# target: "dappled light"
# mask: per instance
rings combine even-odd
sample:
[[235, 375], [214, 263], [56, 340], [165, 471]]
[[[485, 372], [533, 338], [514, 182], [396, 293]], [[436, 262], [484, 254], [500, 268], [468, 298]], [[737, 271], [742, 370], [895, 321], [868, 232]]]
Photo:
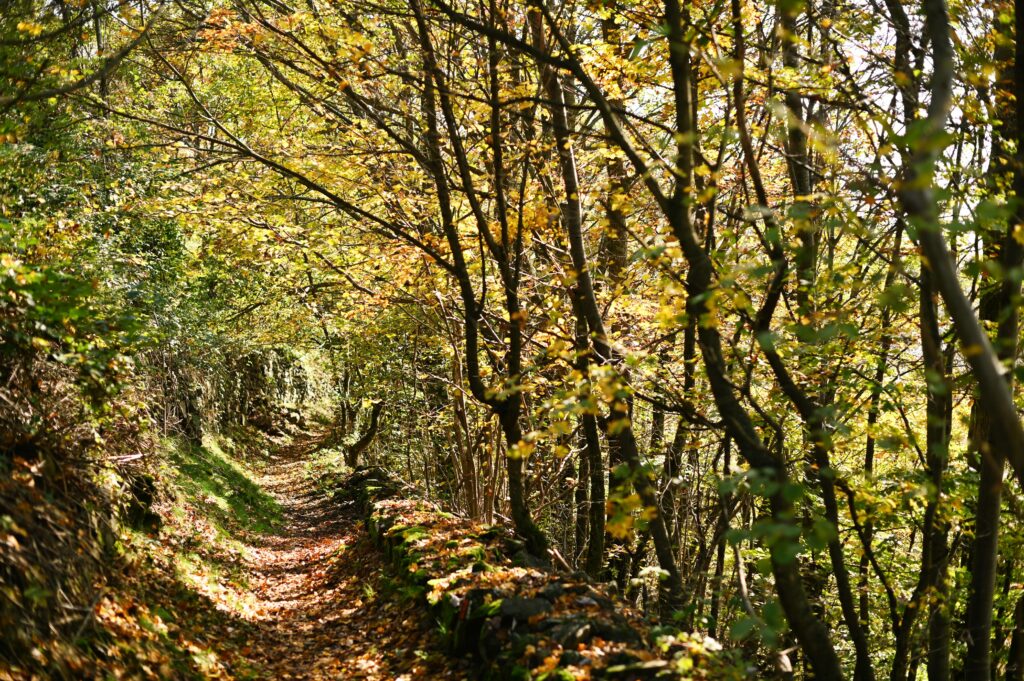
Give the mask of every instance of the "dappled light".
[[237, 0], [5, 0], [0, 3], [0, 680], [169, 679], [435, 681], [847, 681], [1024, 681], [1024, 425], [1020, 365], [1024, 230], [1024, 17], [1019, 0]]

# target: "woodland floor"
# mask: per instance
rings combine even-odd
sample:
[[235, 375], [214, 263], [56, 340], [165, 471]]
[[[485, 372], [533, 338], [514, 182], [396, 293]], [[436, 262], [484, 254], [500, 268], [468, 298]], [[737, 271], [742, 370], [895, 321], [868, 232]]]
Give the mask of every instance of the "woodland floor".
[[269, 460], [257, 482], [282, 504], [285, 520], [280, 530], [258, 537], [245, 565], [257, 604], [256, 645], [250, 647], [251, 660], [274, 678], [311, 679], [434, 679], [463, 677], [439, 651], [439, 641], [433, 640], [417, 607], [396, 597], [381, 571], [382, 557], [372, 545], [352, 508], [344, 508], [321, 493], [304, 473], [304, 455], [311, 445], [308, 439], [283, 448]]
[[[179, 556], [186, 550], [201, 556], [198, 572], [206, 581], [166, 572], [174, 560], [150, 561], [145, 574], [135, 574], [136, 608], [122, 598], [111, 599], [110, 609], [122, 612], [121, 620], [140, 620], [137, 610], [145, 610], [150, 620], [156, 619], [165, 640], [172, 639], [177, 649], [189, 656], [189, 676], [248, 679], [357, 679], [378, 680], [465, 679], [470, 675], [467, 665], [446, 655], [425, 614], [394, 585], [382, 554], [372, 545], [355, 510], [318, 489], [306, 463], [317, 442], [312, 436], [302, 436], [281, 445], [245, 467], [248, 479], [279, 506], [280, 513], [273, 527], [250, 531], [235, 527], [240, 550], [202, 554], [195, 537], [185, 542], [174, 527], [164, 527], [158, 540], [166, 555]], [[100, 610], [100, 624], [122, 641], [129, 631], [117, 632], [116, 613]], [[178, 677], [177, 670], [153, 657], [152, 677]], [[144, 624], [148, 636], [155, 627]]]

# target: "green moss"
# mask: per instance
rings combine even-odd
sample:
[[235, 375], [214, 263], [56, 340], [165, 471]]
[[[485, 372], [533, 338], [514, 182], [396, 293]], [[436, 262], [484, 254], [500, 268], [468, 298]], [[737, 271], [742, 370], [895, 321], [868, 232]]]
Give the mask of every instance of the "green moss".
[[[174, 486], [194, 505], [205, 510], [210, 521], [224, 538], [232, 538], [238, 530], [265, 533], [279, 525], [283, 514], [280, 504], [253, 480], [252, 473], [238, 458], [227, 453], [219, 440], [211, 439], [205, 440], [202, 446], [191, 446], [177, 442], [171, 443], [169, 452]], [[238, 451], [230, 443], [228, 449]]]
[[499, 613], [503, 599], [496, 599], [488, 603], [484, 603], [476, 607], [469, 615], [470, 619], [487, 618], [495, 616]]
[[543, 674], [538, 678], [538, 681], [575, 681], [576, 677], [570, 672], [568, 670], [559, 668]]

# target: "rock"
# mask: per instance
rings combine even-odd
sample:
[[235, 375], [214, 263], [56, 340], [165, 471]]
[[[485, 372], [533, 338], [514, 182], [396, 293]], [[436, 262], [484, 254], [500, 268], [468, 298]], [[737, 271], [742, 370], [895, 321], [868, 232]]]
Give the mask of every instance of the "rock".
[[573, 650], [565, 650], [562, 654], [558, 663], [562, 666], [570, 666], [583, 667], [591, 664], [591, 660], [578, 652]]
[[619, 653], [609, 657], [609, 664], [598, 678], [638, 681], [642, 679], [653, 679], [658, 677], [660, 672], [668, 669], [669, 665], [667, 661], [658, 659], [654, 660], [640, 661], [633, 655], [626, 653]]
[[306, 421], [303, 413], [299, 410], [291, 408], [283, 408], [283, 415], [286, 421], [295, 426], [301, 428], [306, 428]]
[[589, 622], [582, 618], [573, 618], [555, 621], [547, 633], [550, 638], [566, 648], [575, 648], [581, 643], [588, 643], [593, 637], [593, 629]]
[[594, 620], [592, 623], [594, 634], [607, 641], [619, 642], [633, 644], [642, 644], [642, 639], [636, 630], [627, 624], [618, 624], [610, 622], [598, 620]]
[[538, 591], [538, 595], [548, 600], [553, 601], [566, 592], [565, 586], [559, 582], [551, 582]]
[[503, 617], [510, 617], [517, 620], [525, 621], [532, 617], [551, 611], [552, 605], [549, 601], [542, 598], [526, 598], [515, 597], [503, 599], [500, 608], [500, 612]]
[[514, 566], [537, 569], [547, 569], [551, 566], [547, 561], [533, 556], [524, 549], [517, 552], [510, 557]]
[[477, 629], [476, 640], [476, 651], [479, 658], [486, 661], [497, 660], [507, 645], [507, 630], [501, 626], [501, 617], [494, 617], [485, 620], [483, 626]]
[[142, 474], [129, 477], [129, 497], [126, 510], [127, 521], [135, 530], [143, 530], [154, 531], [158, 530], [162, 522], [160, 516], [153, 512], [152, 508], [156, 495], [156, 485], [155, 480], [151, 475]]

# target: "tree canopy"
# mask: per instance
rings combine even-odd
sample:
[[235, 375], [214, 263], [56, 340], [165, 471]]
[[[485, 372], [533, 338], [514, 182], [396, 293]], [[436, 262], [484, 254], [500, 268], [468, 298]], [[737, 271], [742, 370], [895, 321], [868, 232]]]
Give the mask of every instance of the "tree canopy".
[[199, 438], [261, 408], [240, 387], [256, 361], [290, 391], [305, 391], [288, 367], [301, 360], [325, 405], [346, 466], [379, 464], [446, 509], [474, 521], [510, 525], [533, 561], [601, 581], [665, 626], [720, 640], [768, 678], [1024, 679], [1020, 485], [1024, 482], [1024, 430], [1017, 387], [1024, 246], [1024, 73], [1017, 33], [1024, 19], [1015, 2], [942, 0], [480, 0], [17, 0], [0, 11], [0, 359], [10, 413], [1, 417], [0, 449], [10, 461], [47, 448], [71, 430], [45, 396], [47, 382], [67, 381], [100, 449], [127, 418], [145, 431]]

